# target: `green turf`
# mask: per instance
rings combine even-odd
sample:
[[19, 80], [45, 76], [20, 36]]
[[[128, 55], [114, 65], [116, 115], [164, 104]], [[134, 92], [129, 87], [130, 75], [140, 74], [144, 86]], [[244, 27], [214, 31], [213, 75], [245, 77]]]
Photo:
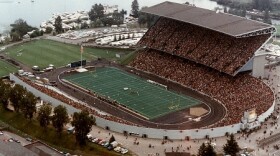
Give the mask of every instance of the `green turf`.
[[[31, 67], [35, 65], [39, 66], [40, 68], [44, 68], [51, 64], [55, 65], [55, 67], [65, 66], [71, 62], [80, 60], [80, 46], [67, 44], [49, 40], [38, 40], [11, 47], [4, 51], [9, 56]], [[116, 56], [117, 53], [121, 53], [125, 55], [132, 51], [115, 50], [109, 49], [88, 48], [84, 47], [83, 58], [89, 61], [99, 58], [104, 58], [115, 61], [120, 61]]]
[[277, 30], [276, 36], [277, 35], [279, 38], [280, 34], [280, 25], [274, 25]]
[[[193, 98], [170, 91], [167, 90], [163, 87], [150, 83], [145, 80], [138, 77], [115, 68], [97, 68], [96, 71], [89, 72], [76, 74], [65, 77], [65, 79], [73, 83], [82, 87], [93, 91], [101, 95], [116, 101], [122, 104], [144, 116], [148, 118], [148, 119], [152, 119], [180, 110], [196, 105], [200, 104], [201, 102]], [[128, 90], [124, 90], [127, 86]]]
[[18, 69], [14, 66], [2, 60], [0, 60], [0, 77], [9, 75], [9, 73], [16, 72]]

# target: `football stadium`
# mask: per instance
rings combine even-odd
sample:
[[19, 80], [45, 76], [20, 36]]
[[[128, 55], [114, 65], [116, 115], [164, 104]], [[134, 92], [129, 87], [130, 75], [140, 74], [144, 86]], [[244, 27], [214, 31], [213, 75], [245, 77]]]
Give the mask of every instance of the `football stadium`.
[[275, 97], [270, 87], [254, 74], [254, 55], [272, 38], [276, 31], [273, 26], [233, 15], [211, 11], [184, 4], [179, 4], [171, 2], [164, 2], [157, 5], [141, 10], [146, 13], [158, 16], [158, 20], [149, 29], [138, 43], [138, 48], [132, 61], [126, 65], [122, 65], [101, 59], [90, 63], [82, 68], [75, 68], [65, 67], [57, 69], [45, 75], [51, 82], [55, 82], [58, 88], [80, 101], [74, 100], [65, 96], [58, 94], [51, 90], [35, 84], [30, 81], [20, 78], [24, 82], [37, 90], [77, 109], [88, 109], [96, 118], [96, 124], [106, 129], [126, 134], [135, 134], [143, 137], [156, 138], [185, 139], [189, 138], [200, 139], [206, 136], [213, 137], [223, 136], [227, 133], [236, 133], [242, 130], [249, 130], [259, 127], [264, 120], [270, 116], [274, 109]]

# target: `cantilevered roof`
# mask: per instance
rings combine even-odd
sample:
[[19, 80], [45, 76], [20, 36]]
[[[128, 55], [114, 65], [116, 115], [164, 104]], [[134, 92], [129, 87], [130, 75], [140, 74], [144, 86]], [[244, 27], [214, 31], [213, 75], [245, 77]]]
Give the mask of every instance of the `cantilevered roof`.
[[241, 17], [233, 15], [221, 13], [217, 13], [213, 11], [192, 6], [189, 5], [170, 2], [167, 1], [148, 8], [143, 9], [142, 12], [156, 15], [177, 20], [184, 22], [189, 23], [210, 29], [235, 37], [254, 32], [274, 28], [271, 25], [256, 21], [251, 20]]

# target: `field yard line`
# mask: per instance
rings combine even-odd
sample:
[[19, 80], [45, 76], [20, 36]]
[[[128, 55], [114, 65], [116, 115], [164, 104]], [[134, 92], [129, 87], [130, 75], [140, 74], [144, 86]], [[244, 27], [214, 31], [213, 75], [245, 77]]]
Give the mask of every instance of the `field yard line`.
[[[86, 81], [92, 77], [92, 74], [90, 74], [78, 77], [68, 79], [73, 82], [73, 81], [77, 80], [79, 84], [86, 88], [90, 88], [91, 89], [96, 90], [101, 87], [105, 92], [99, 94], [107, 97], [106, 90], [111, 90], [121, 95], [125, 99], [128, 101], [124, 102], [120, 102], [123, 100], [115, 98], [111, 100], [116, 100], [128, 107], [132, 109], [138, 113], [148, 117], [151, 119], [173, 112], [187, 108], [192, 106], [196, 104], [201, 101], [195, 99], [191, 97], [186, 97], [182, 95], [165, 89], [159, 86], [149, 83], [143, 79], [126, 73], [118, 69], [114, 68], [108, 68], [103, 71], [99, 71], [96, 75], [100, 75], [102, 77], [106, 80], [114, 79], [118, 83], [111, 84], [109, 85], [101, 83], [98, 83], [99, 87], [97, 89], [93, 89], [91, 83]], [[125, 93], [119, 90], [114, 88], [120, 88], [119, 84], [123, 84], [123, 80], [114, 78], [114, 72], [118, 72], [116, 73], [124, 76], [116, 76], [121, 77], [128, 77], [128, 80], [131, 79], [135, 81], [128, 81], [127, 87], [134, 88], [139, 92], [142, 92], [143, 95], [148, 92], [154, 92], [153, 90], [160, 92], [167, 92], [170, 94], [172, 99], [166, 99], [167, 94], [160, 94], [160, 93], [156, 95], [152, 94], [149, 96], [152, 98], [144, 98], [143, 100], [129, 96]], [[185, 106], [183, 105], [178, 109], [171, 110], [169, 109], [164, 110], [163, 112], [156, 115], [151, 115], [155, 110], [159, 110], [159, 106], [163, 106], [167, 107], [169, 102], [171, 104], [175, 100], [186, 102], [189, 104]], [[135, 102], [140, 104], [138, 105], [133, 105], [128, 102], [132, 97]], [[148, 105], [144, 105], [146, 100], [153, 101], [151, 102], [155, 104]], [[154, 102], [158, 100], [148, 100], [150, 99], [158, 99], [159, 103]], [[141, 111], [141, 108], [143, 108], [147, 111]], [[118, 94], [114, 94], [110, 96], [114, 96]], [[135, 82], [136, 86], [132, 84]], [[100, 81], [98, 78], [96, 81]], [[93, 71], [89, 73], [94, 73]]]

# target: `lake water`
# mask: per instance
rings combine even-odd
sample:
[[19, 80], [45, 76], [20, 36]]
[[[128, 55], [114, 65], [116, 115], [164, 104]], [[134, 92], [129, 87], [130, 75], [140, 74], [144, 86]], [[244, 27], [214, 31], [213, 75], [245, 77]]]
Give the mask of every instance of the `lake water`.
[[[26, 20], [28, 24], [38, 27], [42, 21], [49, 19], [53, 13], [72, 12], [76, 11], [81, 10], [89, 11], [92, 5], [96, 3], [100, 3], [104, 5], [118, 5], [120, 10], [125, 9], [130, 13], [132, 0], [34, 0], [34, 3], [30, 0], [0, 0], [0, 33], [2, 33], [9, 29], [9, 25], [19, 18]], [[211, 1], [207, 0], [168, 0], [170, 1], [180, 3], [184, 3], [188, 1], [189, 3], [194, 4], [198, 7], [209, 9], [213, 9], [217, 6], [216, 2]], [[140, 7], [146, 6], [150, 6], [166, 1], [164, 0], [138, 0]]]

